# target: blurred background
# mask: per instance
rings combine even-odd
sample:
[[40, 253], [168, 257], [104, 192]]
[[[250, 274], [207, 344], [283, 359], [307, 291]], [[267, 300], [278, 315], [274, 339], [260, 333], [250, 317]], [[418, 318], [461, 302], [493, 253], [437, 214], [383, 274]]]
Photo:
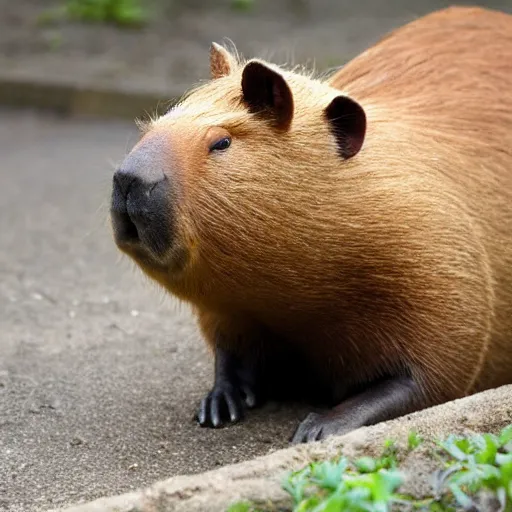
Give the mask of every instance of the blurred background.
[[512, 10], [512, 0], [468, 0], [461, 2], [446, 0], [98, 0], [0, 0], [0, 66], [6, 72], [46, 76], [83, 83], [103, 84], [129, 90], [152, 90], [162, 94], [177, 94], [199, 80], [207, 77], [209, 44], [213, 41], [222, 42], [229, 37], [245, 56], [272, 56], [279, 62], [297, 62], [313, 64], [322, 70], [345, 62], [391, 29], [426, 13], [453, 4], [482, 5], [507, 11]]
[[[278, 63], [304, 63], [322, 70], [343, 64], [392, 29], [429, 12], [458, 2], [437, 0], [0, 0], [0, 383], [0, 512], [35, 512], [131, 490], [177, 474], [196, 473], [244, 460], [285, 446], [306, 409], [269, 405], [238, 425], [218, 431], [199, 429], [194, 420], [195, 409], [212, 382], [212, 361], [186, 308], [180, 307], [149, 282], [115, 248], [109, 228], [108, 207], [112, 172], [139, 137], [133, 119], [159, 109], [197, 82], [208, 78], [209, 43], [231, 40], [245, 57], [268, 57]], [[512, 13], [512, 0], [464, 1], [465, 5], [481, 5]]]

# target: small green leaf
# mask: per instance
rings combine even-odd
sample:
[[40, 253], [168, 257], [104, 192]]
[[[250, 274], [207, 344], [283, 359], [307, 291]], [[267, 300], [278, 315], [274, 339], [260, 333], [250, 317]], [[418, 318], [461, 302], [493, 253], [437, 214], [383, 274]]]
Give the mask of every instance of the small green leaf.
[[343, 457], [337, 462], [332, 462], [328, 461], [315, 465], [312, 469], [311, 475], [313, 480], [322, 488], [334, 490], [337, 488], [341, 481], [348, 464], [347, 459]]
[[[467, 444], [457, 442], [454, 438], [450, 437], [445, 441], [440, 443], [441, 447], [450, 454], [454, 458], [461, 461], [467, 459], [467, 451], [469, 448], [469, 444], [465, 445]], [[463, 448], [465, 449], [461, 449], [461, 445]]]
[[495, 460], [497, 465], [501, 466], [503, 470], [503, 468], [507, 468], [507, 470], [509, 466], [512, 466], [512, 453], [508, 453], [504, 454], [499, 452], [496, 456]]
[[428, 510], [431, 512], [446, 512], [447, 509], [443, 503], [437, 501], [433, 501], [428, 504]]
[[321, 500], [319, 496], [311, 496], [300, 503], [294, 510], [294, 512], [311, 512], [312, 510], [316, 510], [316, 506], [317, 507], [321, 504]]
[[251, 512], [252, 508], [251, 504], [247, 502], [239, 502], [230, 506], [227, 510], [227, 512]]
[[394, 491], [400, 486], [403, 481], [401, 474], [399, 472], [382, 470], [371, 475], [373, 480], [372, 491], [373, 497], [375, 502], [385, 502], [389, 501]]
[[300, 503], [304, 498], [304, 491], [307, 484], [307, 478], [309, 475], [309, 467], [304, 470], [290, 474], [284, 482], [282, 486], [284, 490], [290, 494], [295, 503]]
[[512, 442], [512, 424], [504, 428], [501, 432], [499, 436], [499, 441], [502, 446], [506, 445], [511, 442]]
[[473, 493], [484, 487], [494, 489], [498, 487], [500, 483], [500, 472], [498, 468], [490, 465], [478, 465], [471, 468], [456, 473], [450, 477], [449, 482], [461, 486], [467, 486]]
[[367, 473], [375, 471], [377, 469], [377, 465], [376, 460], [370, 457], [361, 457], [354, 462], [354, 464], [358, 470], [364, 473]]
[[473, 441], [475, 445], [478, 445], [478, 450], [475, 454], [475, 460], [479, 463], [486, 464], [490, 464], [494, 463], [495, 457], [498, 450], [498, 440], [493, 436], [489, 434], [485, 434], [481, 436], [475, 436]]
[[473, 506], [473, 502], [470, 497], [461, 490], [457, 485], [453, 484], [452, 483], [449, 487], [454, 496], [459, 504], [465, 509], [469, 509]]
[[326, 500], [315, 508], [315, 512], [339, 512], [344, 509], [342, 509], [343, 502], [343, 498], [339, 495], [333, 494]]
[[404, 481], [404, 476], [401, 471], [393, 470], [382, 470], [379, 474], [386, 484], [391, 492], [393, 492], [400, 487]]
[[415, 431], [414, 430], [409, 433], [408, 440], [408, 450], [411, 451], [417, 448], [423, 441], [422, 437]]

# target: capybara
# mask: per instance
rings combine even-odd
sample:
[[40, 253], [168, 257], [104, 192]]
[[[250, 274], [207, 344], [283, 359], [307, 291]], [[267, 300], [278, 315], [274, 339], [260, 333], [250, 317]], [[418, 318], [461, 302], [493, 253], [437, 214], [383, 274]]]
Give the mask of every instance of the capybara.
[[235, 53], [213, 43], [210, 52], [211, 79], [189, 93], [167, 113], [144, 125], [141, 138], [114, 174], [111, 214], [117, 246], [174, 296], [190, 304], [215, 359], [215, 383], [196, 413], [200, 425], [217, 427], [240, 420], [247, 409], [269, 400], [302, 400], [328, 409], [309, 414], [293, 435], [293, 443], [317, 440], [512, 382], [512, 15], [479, 8], [452, 7], [426, 15], [396, 30], [336, 72], [322, 75], [278, 66], [259, 59], [244, 60]]

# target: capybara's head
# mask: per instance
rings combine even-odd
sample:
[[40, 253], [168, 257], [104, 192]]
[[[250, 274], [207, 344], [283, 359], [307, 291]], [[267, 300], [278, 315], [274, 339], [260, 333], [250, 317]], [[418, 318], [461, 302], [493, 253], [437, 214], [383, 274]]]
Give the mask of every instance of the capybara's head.
[[[327, 278], [333, 250], [344, 243], [338, 220], [344, 209], [341, 195], [350, 191], [358, 154], [365, 138], [366, 118], [364, 110], [358, 103], [331, 87], [329, 83], [300, 72], [285, 70], [260, 60], [241, 61], [222, 47], [212, 44], [210, 58], [211, 80], [193, 91], [164, 115], [145, 126], [143, 135], [116, 172], [113, 179], [112, 218], [117, 246], [140, 265], [143, 270], [181, 298], [194, 301], [255, 299], [263, 302], [279, 293], [288, 294], [301, 285], [301, 293], [315, 289], [315, 280]], [[347, 191], [340, 193], [340, 176], [345, 173]]]

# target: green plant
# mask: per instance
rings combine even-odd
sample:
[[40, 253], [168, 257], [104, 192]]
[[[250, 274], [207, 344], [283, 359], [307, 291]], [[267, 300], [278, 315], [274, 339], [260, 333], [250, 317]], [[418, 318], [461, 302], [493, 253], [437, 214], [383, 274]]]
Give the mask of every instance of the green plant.
[[291, 474], [283, 484], [284, 489], [290, 494], [294, 502], [293, 512], [320, 511], [328, 512], [341, 511], [351, 511], [358, 512], [369, 511], [384, 512], [399, 497], [395, 493], [402, 482], [403, 476], [389, 464], [379, 467], [384, 459], [378, 461], [370, 458], [360, 459], [352, 464], [343, 456], [339, 460], [314, 463], [299, 471]]
[[423, 438], [415, 431], [414, 430], [409, 433], [408, 438], [408, 450], [411, 451], [415, 449], [423, 442]]
[[232, 505], [228, 508], [227, 512], [257, 512], [253, 505], [249, 502], [239, 502]]
[[231, 0], [231, 7], [235, 10], [243, 11], [247, 11], [253, 8], [254, 6], [254, 0]]
[[[499, 501], [502, 512], [512, 512], [512, 424], [502, 431], [499, 435], [485, 434], [476, 435], [469, 438], [452, 436], [439, 444], [442, 449], [449, 454], [450, 458], [445, 465], [445, 469], [437, 474], [436, 489], [438, 497], [444, 492], [447, 496], [449, 504], [454, 502], [466, 509], [477, 507], [473, 498], [483, 491], [490, 492]], [[454, 499], [450, 499], [450, 492]]]
[[123, 25], [138, 25], [146, 21], [146, 13], [141, 0], [66, 0], [65, 6], [65, 10], [68, 16], [81, 21], [96, 22], [111, 22]]
[[[283, 483], [283, 488], [292, 498], [292, 512], [386, 512], [395, 508], [433, 512], [452, 512], [458, 510], [479, 511], [479, 500], [485, 495], [491, 496], [498, 504], [501, 512], [512, 512], [512, 424], [501, 431], [500, 435], [484, 434], [467, 437], [449, 436], [445, 441], [438, 441], [439, 459], [444, 468], [435, 473], [432, 495], [420, 500], [398, 493], [405, 476], [398, 470], [399, 458], [398, 448], [392, 440], [386, 441], [381, 457], [362, 457], [352, 462], [345, 457], [329, 461], [315, 462], [298, 471], [290, 473]], [[424, 440], [415, 432], [410, 432], [407, 445], [407, 452], [416, 449]], [[228, 512], [257, 512], [252, 503], [243, 502], [232, 506]]]

